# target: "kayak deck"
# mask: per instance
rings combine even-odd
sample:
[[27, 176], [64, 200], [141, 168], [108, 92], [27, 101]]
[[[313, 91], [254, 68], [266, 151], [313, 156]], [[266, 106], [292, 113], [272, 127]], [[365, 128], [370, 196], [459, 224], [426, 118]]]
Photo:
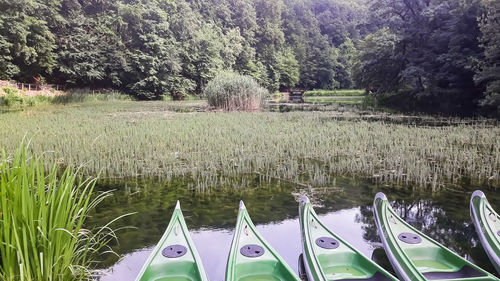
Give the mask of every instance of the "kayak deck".
[[240, 207], [235, 232], [228, 259], [226, 274], [226, 281], [274, 281], [300, 280], [293, 271], [282, 259], [277, 253], [263, 238], [257, 231], [247, 212], [243, 202], [240, 202]]
[[304, 263], [309, 280], [349, 280], [384, 281], [397, 280], [382, 268], [360, 253], [323, 225], [312, 208], [308, 198], [304, 196], [301, 200], [300, 205], [300, 221], [303, 243], [303, 247]]
[[199, 256], [189, 235], [180, 206], [178, 201], [172, 216], [171, 220], [164, 234], [150, 255], [136, 279], [136, 281], [206, 281], [208, 280]]
[[472, 195], [470, 205], [470, 214], [480, 241], [488, 256], [498, 273], [500, 273], [500, 217], [496, 211], [492, 208], [483, 192], [477, 190]]
[[426, 280], [458, 280], [467, 281], [498, 280], [498, 279], [464, 259], [412, 227], [396, 214], [383, 194], [379, 193], [375, 198], [374, 203], [375, 214], [379, 235], [384, 245], [388, 258], [401, 279], [409, 281]]

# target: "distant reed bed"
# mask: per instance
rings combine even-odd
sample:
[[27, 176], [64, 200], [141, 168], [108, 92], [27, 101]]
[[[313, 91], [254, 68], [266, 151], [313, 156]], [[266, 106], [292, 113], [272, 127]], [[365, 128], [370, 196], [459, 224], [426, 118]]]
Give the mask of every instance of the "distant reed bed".
[[83, 164], [81, 171], [88, 175], [95, 175], [101, 173], [101, 177], [153, 177], [164, 179], [180, 176], [188, 176], [196, 181], [198, 190], [224, 184], [226, 178], [247, 174], [256, 174], [264, 180], [280, 179], [307, 186], [333, 186], [335, 175], [349, 175], [369, 177], [383, 184], [438, 189], [446, 184], [452, 185], [466, 182], [499, 186], [500, 154], [500, 130], [498, 126], [478, 123], [431, 127], [400, 124], [384, 121], [368, 121], [352, 118], [348, 120], [339, 119], [331, 112], [292, 112], [284, 113], [262, 112], [202, 112], [181, 113], [172, 111], [172, 102], [101, 102], [76, 106], [56, 107], [50, 110], [0, 114], [0, 144], [8, 151], [13, 151], [25, 135], [31, 140], [31, 151], [45, 154], [48, 166], [56, 162], [61, 166], [77, 167]]
[[361, 89], [339, 89], [335, 90], [315, 90], [307, 91], [303, 94], [306, 96], [341, 96], [345, 97], [350, 96], [362, 96], [366, 95], [366, 91]]

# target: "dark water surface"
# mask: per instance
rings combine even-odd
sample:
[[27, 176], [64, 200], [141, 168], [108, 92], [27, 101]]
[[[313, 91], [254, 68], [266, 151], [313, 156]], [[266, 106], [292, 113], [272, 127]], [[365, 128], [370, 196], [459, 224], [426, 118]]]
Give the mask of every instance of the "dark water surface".
[[[99, 190], [115, 190], [114, 195], [101, 204], [88, 222], [89, 226], [105, 224], [114, 218], [125, 213], [138, 212], [113, 224], [113, 228], [132, 227], [118, 231], [119, 243], [112, 247], [123, 258], [119, 261], [112, 255], [101, 264], [105, 270], [100, 280], [133, 280], [167, 226], [176, 201], [180, 200], [186, 222], [211, 281], [224, 281], [225, 267], [237, 215], [239, 200], [243, 200], [253, 221], [263, 236], [296, 272], [301, 251], [301, 242], [298, 219], [298, 204], [296, 200], [299, 194], [307, 194], [315, 205], [315, 210], [326, 225], [366, 255], [392, 272], [378, 237], [372, 211], [373, 198], [378, 191], [386, 193], [394, 209], [407, 221], [425, 233], [464, 257], [491, 272], [495, 272], [479, 242], [469, 215], [469, 201], [473, 188], [456, 191], [446, 189], [440, 192], [416, 191], [406, 188], [392, 188], [376, 186], [367, 181], [348, 178], [337, 178], [335, 187], [314, 189], [298, 187], [282, 182], [260, 183], [257, 178], [248, 178], [246, 190], [235, 190], [230, 188], [201, 193], [189, 189], [190, 184], [180, 179], [164, 182], [145, 181], [100, 183]], [[482, 188], [494, 208], [500, 211], [500, 194], [497, 190]]]

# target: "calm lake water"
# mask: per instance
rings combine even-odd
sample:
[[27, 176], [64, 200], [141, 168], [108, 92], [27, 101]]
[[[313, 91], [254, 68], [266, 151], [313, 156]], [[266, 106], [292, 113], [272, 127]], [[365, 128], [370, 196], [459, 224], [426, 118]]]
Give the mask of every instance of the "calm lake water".
[[[239, 200], [243, 200], [256, 227], [266, 239], [296, 272], [298, 267], [298, 257], [301, 252], [301, 241], [299, 229], [297, 195], [306, 193], [315, 205], [315, 210], [325, 224], [352, 245], [392, 272], [378, 237], [373, 217], [372, 204], [375, 194], [380, 191], [386, 193], [394, 208], [404, 219], [431, 237], [490, 272], [495, 272], [479, 242], [469, 215], [469, 200], [474, 187], [455, 191], [448, 189], [435, 193], [416, 191], [406, 188], [392, 188], [374, 185], [367, 181], [349, 178], [337, 178], [335, 187], [314, 189], [297, 187], [284, 182], [271, 182], [261, 183], [258, 178], [246, 178], [248, 188], [237, 190], [229, 188], [202, 193], [191, 190], [189, 182], [179, 179], [166, 182], [144, 181], [100, 183], [99, 190], [115, 190], [114, 195], [101, 204], [88, 222], [88, 226], [105, 224], [117, 216], [132, 212], [136, 213], [113, 224], [113, 228], [129, 227], [118, 231], [119, 243], [112, 247], [123, 258], [119, 259], [110, 255], [101, 265], [104, 270], [101, 281], [116, 280], [125, 281], [134, 279], [167, 226], [176, 201], [180, 200], [186, 222], [211, 281], [224, 281], [226, 261], [236, 221]], [[482, 187], [494, 209], [500, 209], [500, 194], [496, 190]]]

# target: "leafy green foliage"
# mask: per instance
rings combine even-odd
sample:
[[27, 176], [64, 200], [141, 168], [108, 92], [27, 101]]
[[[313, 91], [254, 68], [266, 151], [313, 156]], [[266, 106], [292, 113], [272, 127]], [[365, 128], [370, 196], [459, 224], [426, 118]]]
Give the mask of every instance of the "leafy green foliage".
[[48, 96], [40, 95], [30, 96], [26, 95], [22, 92], [14, 88], [10, 87], [4, 87], [0, 93], [0, 106], [3, 106], [16, 109], [24, 107], [34, 106], [40, 104], [45, 103], [49, 103], [52, 101], [52, 97]]
[[359, 86], [366, 88], [367, 90], [379, 93], [389, 92], [397, 90], [399, 86], [398, 81], [400, 67], [397, 65], [402, 63], [395, 57], [395, 53], [396, 45], [398, 41], [398, 37], [387, 28], [384, 28], [376, 32], [367, 36], [360, 44], [360, 51], [357, 63], [354, 66], [354, 78]]
[[39, 74], [49, 74], [56, 62], [55, 60], [56, 54], [54, 53], [55, 43], [54, 36], [47, 23], [48, 19], [44, 17], [39, 6], [43, 4], [36, 1], [25, 0], [19, 1], [0, 0], [0, 5], [0, 38], [0, 78], [5, 79], [16, 78], [26, 80], [31, 79]]
[[486, 85], [486, 91], [485, 98], [481, 101], [481, 105], [488, 111], [500, 117], [500, 30], [500, 4], [498, 1], [488, 0], [484, 0], [481, 2], [484, 7], [484, 13], [480, 20], [480, 28], [482, 33], [481, 42], [484, 49], [484, 60], [480, 61], [480, 70], [475, 77], [476, 82], [482, 85]]
[[[349, 70], [353, 49], [345, 46], [355, 47], [349, 40], [358, 36], [349, 32], [361, 18], [351, 6], [326, 0], [318, 4], [309, 0], [282, 0], [278, 1], [262, 0], [198, 0], [194, 1], [178, 0], [102, 1], [94, 2], [71, 0], [54, 1], [26, 0], [15, 2], [0, 0], [0, 7], [4, 12], [0, 17], [0, 79], [31, 80], [35, 77], [46, 77], [47, 81], [81, 87], [110, 87], [125, 91], [140, 99], [159, 99], [167, 94], [176, 99], [182, 99], [189, 94], [201, 94], [209, 81], [221, 70], [232, 70], [254, 78], [263, 86], [272, 91], [293, 86], [323, 88], [350, 87]], [[337, 18], [334, 24], [321, 23]]]
[[0, 79], [32, 80], [36, 77], [45, 77], [47, 81], [79, 87], [114, 88], [128, 93], [139, 99], [160, 99], [168, 94], [173, 99], [183, 99], [189, 94], [201, 95], [209, 81], [223, 69], [251, 76], [262, 86], [271, 91], [293, 87], [312, 89], [344, 89], [365, 87], [379, 98], [413, 109], [432, 109], [439, 112], [473, 112], [480, 103], [491, 113], [498, 110], [498, 54], [498, 28], [497, 1], [487, 0], [416, 0], [412, 1], [400, 0], [171, 0], [105, 0], [95, 1], [61, 0], [56, 1], [34, 0], [9, 1], [0, 0]]
[[360, 51], [354, 72], [357, 83], [375, 93], [378, 97], [404, 109], [451, 113], [473, 114], [478, 101], [483, 96], [484, 88], [474, 83], [474, 61], [481, 57], [481, 51], [477, 37], [481, 36], [476, 18], [481, 14], [479, 0], [461, 1], [444, 0], [428, 1], [424, 0], [412, 1], [396, 0], [398, 1], [372, 1], [371, 6], [375, 16], [372, 20], [373, 24], [385, 27], [367, 36], [360, 46]]
[[295, 86], [299, 81], [300, 75], [298, 62], [295, 57], [295, 55], [291, 49], [288, 49], [283, 52], [279, 58], [278, 65], [278, 69], [280, 77], [280, 87], [287, 88], [291, 88]]
[[209, 105], [226, 110], [245, 110], [250, 111], [259, 109], [263, 98], [269, 94], [267, 90], [263, 88], [251, 77], [228, 72], [225, 72], [218, 75], [208, 83], [203, 95], [207, 98]]

